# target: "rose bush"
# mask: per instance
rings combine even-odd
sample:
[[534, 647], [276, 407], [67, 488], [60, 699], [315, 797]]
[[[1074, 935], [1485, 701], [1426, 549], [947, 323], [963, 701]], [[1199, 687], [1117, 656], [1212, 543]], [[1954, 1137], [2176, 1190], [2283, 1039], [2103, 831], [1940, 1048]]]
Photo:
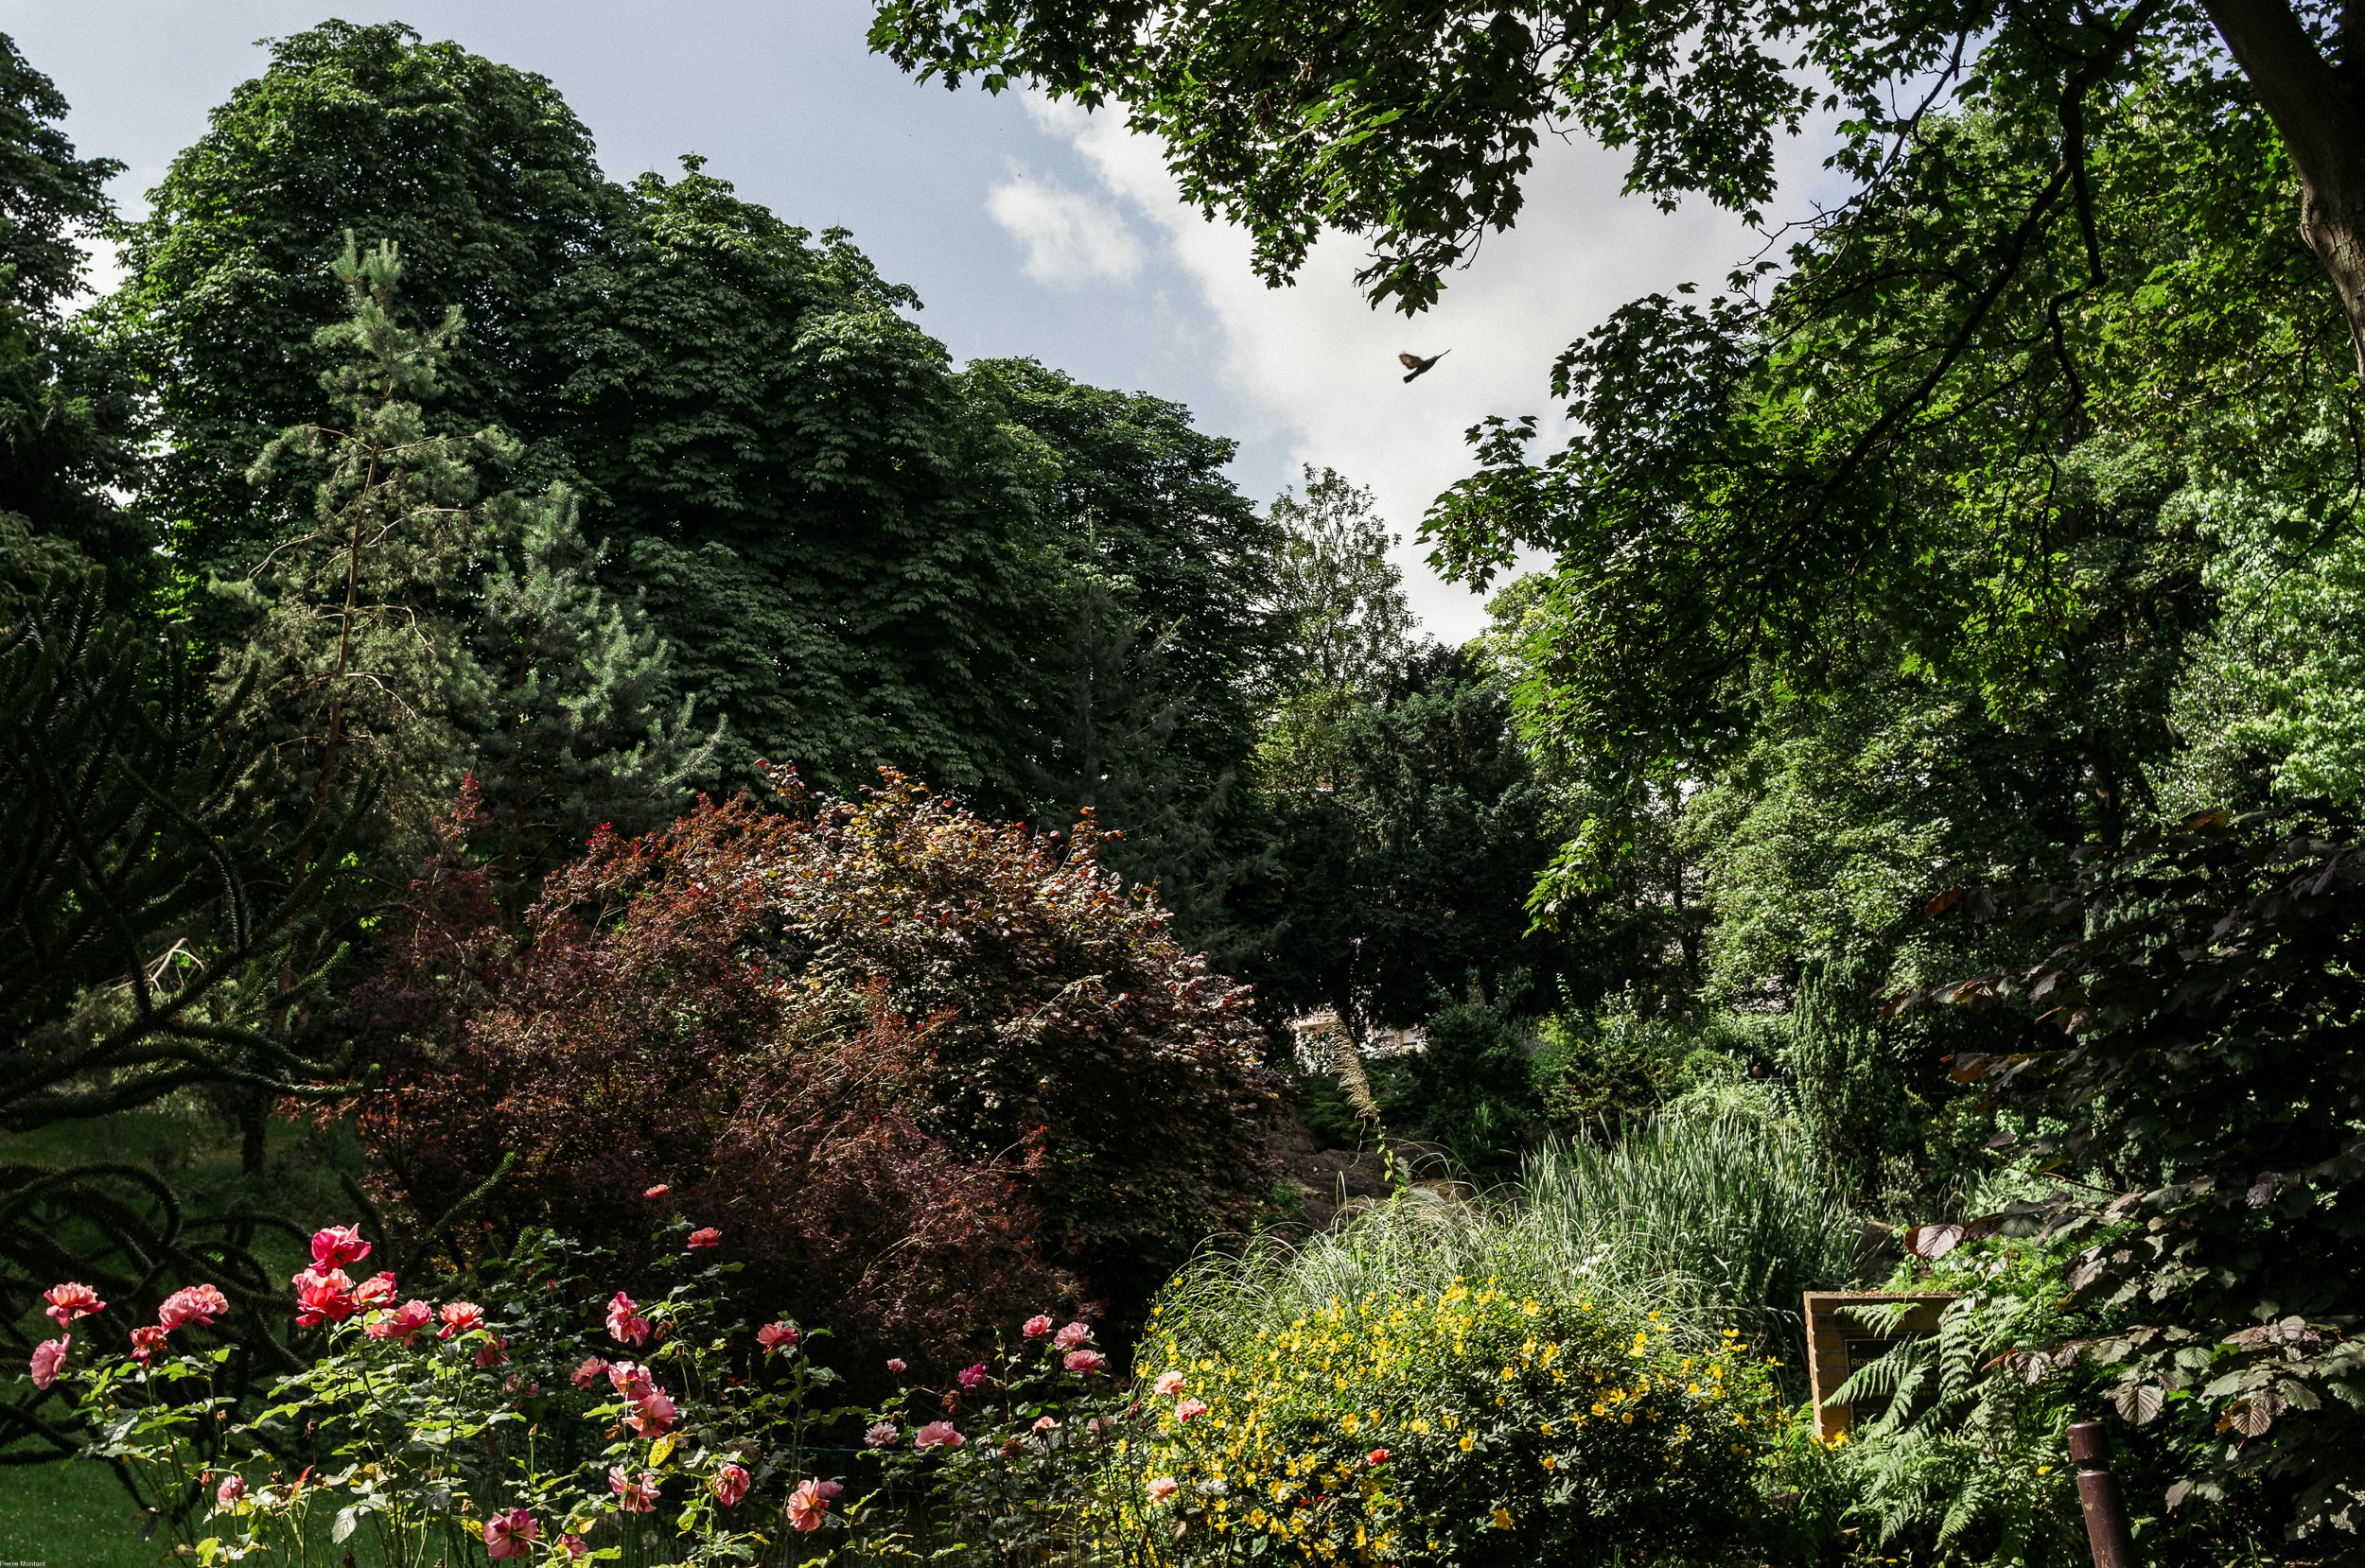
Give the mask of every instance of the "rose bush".
[[1247, 992], [1175, 944], [1158, 904], [1099, 867], [1101, 838], [1087, 822], [1069, 839], [984, 822], [893, 775], [861, 804], [808, 799], [782, 775], [790, 810], [710, 803], [669, 828], [634, 841], [603, 834], [582, 860], [552, 877], [517, 934], [503, 929], [474, 873], [454, 866], [429, 880], [378, 946], [377, 976], [357, 990], [348, 1021], [377, 1074], [359, 1104], [362, 1133], [412, 1214], [442, 1214], [509, 1156], [516, 1165], [482, 1209], [503, 1232], [534, 1223], [605, 1241], [638, 1233], [652, 1174], [716, 1227], [748, 1297], [847, 1326], [867, 1358], [898, 1343], [931, 1356], [972, 1345], [1046, 1295], [1135, 1312], [1202, 1235], [1252, 1224], [1271, 1189], [1259, 1129], [1275, 1098]]

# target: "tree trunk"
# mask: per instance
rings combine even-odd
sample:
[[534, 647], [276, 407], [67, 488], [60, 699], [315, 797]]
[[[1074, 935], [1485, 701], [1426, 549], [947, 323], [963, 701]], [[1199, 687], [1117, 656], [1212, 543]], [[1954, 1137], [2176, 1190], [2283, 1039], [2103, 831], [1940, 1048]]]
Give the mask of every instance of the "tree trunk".
[[2333, 285], [2348, 320], [2360, 378], [2365, 378], [2365, 112], [2356, 54], [2365, 54], [2359, 0], [2347, 0], [2339, 35], [2338, 60], [2327, 59], [2286, 0], [2204, 0], [2205, 9], [2280, 133], [2302, 180], [2301, 230]]

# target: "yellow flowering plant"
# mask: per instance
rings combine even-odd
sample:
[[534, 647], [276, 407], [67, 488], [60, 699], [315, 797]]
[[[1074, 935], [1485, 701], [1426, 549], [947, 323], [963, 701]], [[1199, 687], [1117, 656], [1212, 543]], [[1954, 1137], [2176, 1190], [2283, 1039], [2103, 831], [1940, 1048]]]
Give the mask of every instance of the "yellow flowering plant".
[[1705, 1342], [1653, 1315], [1584, 1297], [1541, 1299], [1485, 1283], [1457, 1281], [1444, 1290], [1337, 1300], [1285, 1326], [1244, 1329], [1228, 1338], [1153, 1326], [1138, 1358], [1138, 1406], [1117, 1457], [1113, 1531], [1143, 1561], [1498, 1564], [1585, 1560], [1575, 1552], [1643, 1561], [1728, 1548], [1755, 1531], [1760, 1511], [1759, 1465], [1786, 1424], [1767, 1364], [1729, 1334]]

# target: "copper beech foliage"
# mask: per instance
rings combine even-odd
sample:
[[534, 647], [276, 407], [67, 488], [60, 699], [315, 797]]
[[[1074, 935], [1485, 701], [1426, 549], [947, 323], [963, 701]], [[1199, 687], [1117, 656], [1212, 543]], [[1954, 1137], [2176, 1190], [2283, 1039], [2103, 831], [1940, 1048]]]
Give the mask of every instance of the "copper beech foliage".
[[1038, 1310], [1099, 1303], [1122, 1321], [1204, 1234], [1253, 1223], [1272, 1187], [1261, 1127], [1276, 1099], [1249, 991], [1176, 945], [1158, 903], [1098, 864], [1105, 837], [1088, 819], [1069, 837], [983, 821], [892, 772], [859, 804], [811, 796], [783, 770], [779, 807], [740, 795], [637, 840], [601, 832], [581, 859], [555, 874], [514, 934], [496, 919], [481, 871], [448, 863], [420, 883], [349, 1010], [376, 1083], [359, 1099], [359, 1122], [392, 1197], [419, 1218], [444, 1213], [514, 1154], [515, 1163], [469, 1223], [546, 1223], [586, 1238], [630, 1240], [651, 1228], [650, 1185], [671, 1185], [662, 1204], [719, 1228], [757, 1308], [787, 1311], [920, 1366]]

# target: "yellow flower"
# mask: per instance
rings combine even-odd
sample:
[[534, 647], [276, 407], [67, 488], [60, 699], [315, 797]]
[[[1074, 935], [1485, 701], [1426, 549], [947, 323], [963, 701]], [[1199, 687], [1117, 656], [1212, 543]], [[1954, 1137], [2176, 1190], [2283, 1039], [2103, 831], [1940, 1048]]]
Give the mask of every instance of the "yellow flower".
[[1552, 1471], [1556, 1469], [1556, 1459], [1549, 1455], [1542, 1457], [1541, 1462], [1542, 1468], [1548, 1471]]
[[1474, 1446], [1473, 1437], [1465, 1433], [1459, 1440], [1459, 1448], [1463, 1452], [1469, 1452]]
[[1505, 1508], [1498, 1507], [1493, 1510], [1492, 1520], [1494, 1527], [1498, 1530], [1509, 1531], [1513, 1526], [1513, 1520], [1509, 1511]]

